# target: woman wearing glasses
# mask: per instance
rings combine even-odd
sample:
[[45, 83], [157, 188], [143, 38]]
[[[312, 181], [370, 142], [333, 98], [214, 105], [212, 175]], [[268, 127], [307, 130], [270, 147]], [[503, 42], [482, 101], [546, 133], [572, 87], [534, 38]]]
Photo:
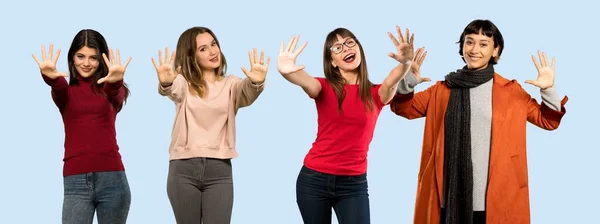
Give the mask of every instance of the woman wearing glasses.
[[286, 80], [301, 87], [308, 96], [315, 100], [318, 116], [318, 130], [316, 139], [304, 160], [304, 164], [298, 176], [296, 189], [297, 203], [304, 223], [331, 223], [332, 207], [335, 211], [340, 224], [357, 223], [370, 223], [370, 218], [367, 177], [367, 154], [377, 119], [383, 107], [392, 100], [399, 82], [409, 70], [413, 57], [413, 45], [414, 35], [409, 38], [409, 30], [403, 38], [399, 27], [396, 27], [399, 39], [388, 33], [390, 38], [396, 47], [396, 52], [388, 55], [398, 61], [398, 65], [393, 68], [382, 84], [374, 84], [369, 80], [366, 61], [361, 44], [352, 32], [343, 28], [338, 28], [327, 34], [323, 53], [324, 77], [312, 77], [304, 71], [304, 66], [296, 64], [295, 60], [306, 46], [304, 42], [297, 51], [296, 48], [299, 37], [293, 36], [285, 49], [282, 42], [278, 60], [278, 70]]

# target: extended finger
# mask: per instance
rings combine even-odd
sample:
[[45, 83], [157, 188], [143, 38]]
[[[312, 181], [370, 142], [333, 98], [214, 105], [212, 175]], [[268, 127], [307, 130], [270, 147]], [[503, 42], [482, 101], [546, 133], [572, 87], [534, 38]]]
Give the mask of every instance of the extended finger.
[[254, 48], [253, 51], [253, 56], [254, 60], [253, 58], [254, 61], [252, 62], [256, 63], [258, 61], [256, 48]]
[[247, 69], [243, 67], [241, 69], [244, 74], [248, 77], [249, 77], [249, 73]]
[[265, 70], [269, 70], [268, 69], [270, 62], [270, 57], [267, 57], [267, 59], [265, 65]]
[[118, 48], [116, 50], [116, 63], [120, 65], [121, 65], [120, 52]]
[[109, 60], [111, 64], [114, 64], [115, 60], [114, 59], [114, 53], [110, 47], [109, 49]]
[[418, 60], [422, 53], [422, 49], [424, 48], [418, 48], [415, 53], [413, 59], [413, 61], [418, 62]]
[[426, 57], [427, 53], [427, 51], [424, 51], [420, 58], [419, 57], [419, 61], [418, 64], [421, 65], [424, 61]]
[[546, 63], [545, 62], [544, 57], [541, 51], [538, 50], [538, 56], [540, 61], [540, 65], [542, 68], [545, 67]]
[[131, 55], [125, 63], [123, 67], [124, 67], [124, 69], [125, 71], [132, 58]]
[[260, 59], [259, 63], [262, 64], [264, 64], [264, 53], [262, 50], [260, 54]]
[[41, 63], [35, 55], [36, 54], [32, 54], [33, 59], [35, 60], [38, 65], [38, 67]]
[[426, 52], [425, 52], [423, 47], [422, 47], [417, 50], [417, 54], [416, 63], [420, 65], [423, 62], [426, 55]]
[[526, 80], [525, 83], [530, 84], [536, 86], [540, 87], [539, 86], [539, 82], [538, 84], [537, 80]]
[[404, 38], [401, 32], [401, 29], [397, 24], [396, 29], [397, 33], [399, 37], [397, 38], [399, 38], [399, 42], [402, 43], [404, 42]]
[[52, 60], [53, 58], [53, 44], [50, 44], [49, 47], [49, 51], [48, 60]]
[[307, 42], [304, 42], [300, 47], [296, 53], [295, 52], [295, 56], [299, 55], [304, 49], [307, 45]]
[[542, 55], [544, 59], [544, 67], [548, 67], [549, 63], [549, 61], [548, 61], [546, 52], [542, 52]]
[[168, 51], [168, 47], [165, 47], [165, 59], [164, 57], [163, 63], [166, 63], [168, 60], [169, 52]]
[[61, 52], [61, 49], [59, 49], [58, 48], [57, 53], [54, 59], [53, 60], [54, 65], [56, 65]]
[[158, 50], [158, 59], [161, 66], [164, 62], [165, 64], [164, 58], [162, 56], [162, 51], [160, 50]]
[[254, 60], [252, 56], [252, 52], [250, 51], [248, 51], [249, 63], [250, 61], [251, 68], [253, 66], [254, 62]]
[[102, 56], [104, 60], [106, 65], [109, 66], [110, 66], [110, 61], [105, 53], [102, 53]]
[[396, 46], [399, 46], [399, 43], [397, 39], [389, 32], [388, 31], [388, 36], [394, 45], [394, 46], [398, 47]]
[[41, 46], [42, 56], [42, 61], [46, 61], [46, 57], [45, 46], [43, 45]]
[[174, 66], [175, 61], [176, 53], [174, 50], [171, 55], [171, 57], [169, 61], [169, 64], [172, 64]]
[[151, 58], [152, 63], [156, 70], [158, 71], [158, 66], [155, 61], [154, 58]]
[[299, 34], [293, 39], [292, 44], [290, 50], [291, 51], [293, 52], [296, 48], [297, 43], [299, 39]]
[[552, 64], [551, 65], [552, 69], [555, 69], [555, 60], [556, 62], [555, 57], [553, 57], [552, 60]]
[[292, 44], [293, 44], [296, 37], [296, 35], [295, 35], [293, 36], [292, 36], [287, 46], [286, 51], [289, 52], [290, 52], [292, 48]]
[[414, 32], [411, 36], [409, 43], [412, 44], [414, 43]]
[[535, 66], [538, 71], [540, 70], [540, 65], [537, 60], [535, 56], [533, 55], [531, 55], [532, 60]]

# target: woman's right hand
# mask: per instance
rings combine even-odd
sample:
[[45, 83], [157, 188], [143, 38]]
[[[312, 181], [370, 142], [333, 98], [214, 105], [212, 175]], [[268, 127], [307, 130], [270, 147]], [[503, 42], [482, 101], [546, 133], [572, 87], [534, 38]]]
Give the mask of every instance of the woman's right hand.
[[281, 42], [280, 51], [278, 58], [277, 67], [278, 71], [283, 75], [287, 75], [301, 70], [305, 68], [304, 64], [300, 66], [296, 65], [296, 59], [298, 56], [306, 46], [307, 44], [305, 41], [296, 52], [296, 46], [300, 35], [295, 35], [290, 41], [284, 50], [284, 44], [285, 43]]
[[51, 79], [55, 79], [59, 77], [67, 77], [70, 75], [57, 71], [56, 66], [58, 59], [60, 55], [60, 49], [56, 50], [56, 55], [54, 55], [53, 48], [53, 44], [49, 44], [49, 51], [47, 56], [46, 54], [45, 47], [43, 44], [41, 48], [42, 52], [41, 54], [42, 58], [42, 61], [39, 60], [35, 55], [36, 54], [32, 54], [33, 59], [35, 60], [38, 65], [40, 69], [40, 72], [45, 76]]
[[[159, 61], [159, 65], [157, 65], [154, 59], [155, 58], [152, 58], [152, 62], [156, 70], [159, 81], [162, 86], [170, 86], [176, 77], [177, 75], [173, 69], [174, 65], [175, 55], [176, 52], [172, 52], [171, 57], [169, 57], [169, 53], [168, 48], [165, 48], [165, 56], [163, 59], [162, 53], [163, 52], [159, 50], [158, 55]], [[180, 65], [177, 70], [179, 74], [181, 70], [181, 66]]]

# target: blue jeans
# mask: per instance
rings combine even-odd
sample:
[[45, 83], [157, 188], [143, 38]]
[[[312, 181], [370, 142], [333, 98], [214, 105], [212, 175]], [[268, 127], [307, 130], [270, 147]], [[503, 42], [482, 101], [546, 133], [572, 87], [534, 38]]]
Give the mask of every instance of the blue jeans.
[[370, 213], [367, 177], [366, 173], [361, 175], [351, 176], [344, 176], [327, 174], [316, 171], [303, 166], [300, 172], [297, 180], [296, 189], [297, 203], [303, 220], [305, 224], [330, 224], [332, 220], [332, 207], [335, 211], [339, 224], [370, 224]]
[[99, 224], [125, 224], [129, 210], [131, 198], [130, 190], [126, 175], [124, 171], [115, 171], [111, 172], [97, 172], [73, 175], [64, 177], [64, 196], [62, 218], [62, 224], [93, 224], [94, 212], [97, 212], [97, 219]]

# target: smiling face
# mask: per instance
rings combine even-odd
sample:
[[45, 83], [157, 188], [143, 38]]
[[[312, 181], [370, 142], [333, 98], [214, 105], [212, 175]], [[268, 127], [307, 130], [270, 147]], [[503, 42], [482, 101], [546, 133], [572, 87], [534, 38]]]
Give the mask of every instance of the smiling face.
[[219, 47], [216, 41], [213, 36], [209, 33], [205, 33], [197, 34], [196, 41], [196, 49], [195, 58], [199, 65], [202, 70], [213, 70], [219, 68], [221, 59], [221, 52]]
[[99, 62], [100, 59], [98, 55], [97, 49], [84, 46], [76, 52], [73, 57], [73, 63], [76, 70], [82, 77], [87, 78], [92, 76], [97, 70], [100, 63]]
[[484, 69], [489, 65], [496, 65], [500, 57], [504, 47], [504, 42], [502, 34], [496, 26], [491, 21], [487, 20], [475, 19], [465, 27], [458, 42], [459, 46], [459, 53], [469, 69], [474, 70]]
[[330, 47], [331, 55], [331, 62], [332, 66], [344, 71], [352, 71], [358, 68], [362, 61], [361, 52], [359, 48], [359, 44], [351, 37], [343, 37], [337, 34], [337, 41]]
[[499, 47], [494, 47], [494, 39], [485, 35], [484, 36], [481, 32], [477, 34], [469, 34], [465, 36], [464, 44], [463, 49], [463, 56], [466, 63], [469, 69], [476, 70], [482, 69], [487, 67], [490, 62], [490, 59], [494, 58], [494, 62], [498, 55]]

